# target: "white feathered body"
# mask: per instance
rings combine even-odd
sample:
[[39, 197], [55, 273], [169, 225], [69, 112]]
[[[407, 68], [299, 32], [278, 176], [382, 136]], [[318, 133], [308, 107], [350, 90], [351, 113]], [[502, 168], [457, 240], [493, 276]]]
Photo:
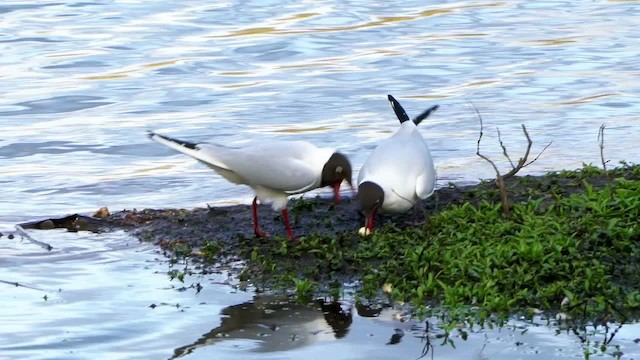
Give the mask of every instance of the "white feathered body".
[[411, 120], [402, 123], [396, 133], [378, 145], [366, 160], [360, 171], [358, 178], [358, 184], [368, 181], [378, 184], [384, 191], [384, 200], [380, 210], [384, 212], [391, 212], [395, 213], [404, 212], [412, 208], [419, 199], [425, 199], [432, 195], [435, 189], [436, 179], [436, 172], [429, 148], [417, 127]]
[[286, 207], [289, 195], [303, 193], [320, 187], [322, 170], [335, 149], [319, 148], [307, 142], [301, 141], [267, 141], [255, 142], [238, 147], [228, 147], [206, 143], [197, 144], [195, 149], [184, 146], [172, 139], [153, 134], [152, 139], [174, 149], [192, 157], [204, 163], [232, 183], [247, 185], [253, 188], [258, 199], [263, 203], [271, 203], [274, 210], [281, 210]]

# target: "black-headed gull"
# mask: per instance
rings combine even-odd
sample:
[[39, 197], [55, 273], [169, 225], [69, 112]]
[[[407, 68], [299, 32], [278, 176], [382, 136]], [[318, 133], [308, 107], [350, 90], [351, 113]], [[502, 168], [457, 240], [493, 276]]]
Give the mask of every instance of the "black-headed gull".
[[364, 235], [368, 234], [372, 229], [375, 215], [377, 211], [396, 213], [404, 212], [412, 208], [419, 199], [426, 199], [434, 193], [436, 179], [436, 172], [429, 148], [427, 144], [416, 126], [439, 106], [433, 106], [411, 121], [402, 107], [396, 99], [389, 94], [388, 98], [401, 124], [396, 133], [379, 144], [368, 157], [361, 169], [358, 178], [358, 200], [365, 217]]
[[273, 209], [282, 213], [288, 237], [295, 239], [289, 223], [287, 207], [288, 196], [302, 193], [321, 187], [329, 186], [333, 188], [335, 201], [339, 202], [340, 198], [339, 191], [341, 183], [345, 181], [352, 186], [352, 167], [346, 156], [331, 148], [319, 148], [310, 143], [302, 141], [264, 141], [238, 147], [229, 147], [205, 143], [194, 143], [176, 139], [150, 132], [149, 135], [151, 139], [192, 157], [204, 163], [230, 182], [250, 186], [255, 193], [252, 205], [254, 231], [257, 237], [264, 236], [259, 227], [257, 213], [257, 202], [271, 203]]

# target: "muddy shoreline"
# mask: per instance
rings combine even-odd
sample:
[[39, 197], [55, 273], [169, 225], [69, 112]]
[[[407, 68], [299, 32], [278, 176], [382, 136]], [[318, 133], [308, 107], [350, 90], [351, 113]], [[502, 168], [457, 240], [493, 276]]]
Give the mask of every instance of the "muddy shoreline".
[[[501, 212], [500, 192], [494, 180], [486, 180], [474, 185], [441, 187], [428, 199], [417, 203], [415, 213], [377, 216], [373, 235], [364, 237], [357, 234], [364, 221], [354, 198], [345, 198], [338, 205], [328, 198], [319, 197], [292, 199], [288, 207], [296, 241], [287, 238], [281, 217], [267, 206], [260, 206], [259, 219], [267, 237], [257, 238], [253, 234], [251, 205], [240, 205], [189, 209], [134, 209], [111, 213], [104, 208], [91, 215], [75, 215], [20, 224], [19, 229], [55, 229], [102, 232], [124, 230], [141, 241], [155, 244], [169, 260], [167, 274], [183, 283], [186, 275], [220, 273], [241, 289], [252, 285], [256, 292], [285, 293], [307, 303], [321, 297], [356, 298], [358, 303], [376, 310], [399, 303], [412, 306], [420, 317], [443, 307], [453, 310], [450, 321], [471, 316], [483, 322], [498, 312], [502, 318], [514, 314], [532, 316], [540, 310], [554, 316], [568, 300], [567, 311], [582, 313], [585, 322], [604, 314], [623, 322], [640, 317], [640, 292], [635, 290], [640, 282], [637, 270], [640, 250], [637, 246], [636, 221], [640, 207], [640, 166], [623, 163], [621, 167], [604, 171], [588, 164], [578, 170], [509, 178], [505, 184], [513, 212], [511, 217]], [[186, 284], [198, 291], [208, 284]], [[21, 230], [24, 237], [34, 232]]]
[[[261, 228], [266, 234], [266, 238], [258, 239], [253, 235], [251, 205], [232, 205], [227, 206], [198, 207], [190, 209], [178, 208], [158, 209], [127, 209], [111, 213], [100, 211], [93, 214], [74, 214], [19, 224], [24, 229], [46, 230], [63, 228], [69, 231], [83, 231], [100, 232], [118, 230], [125, 230], [145, 242], [151, 242], [162, 247], [169, 247], [176, 242], [187, 243], [194, 248], [204, 246], [206, 242], [216, 241], [233, 247], [243, 241], [255, 240], [260, 242], [284, 238], [286, 234], [281, 215], [266, 205], [259, 205], [259, 219]], [[354, 239], [362, 239], [356, 232], [364, 223], [364, 218], [354, 198], [347, 195], [342, 197], [340, 203], [335, 204], [332, 198], [319, 196], [294, 198], [290, 200], [288, 206], [292, 228], [297, 239], [311, 235], [334, 236], [352, 234]], [[398, 229], [420, 225], [414, 220], [422, 221], [432, 214], [449, 205], [462, 203], [466, 201], [477, 203], [480, 199], [474, 199], [473, 193], [482, 188], [490, 192], [495, 186], [490, 179], [485, 182], [459, 187], [453, 184], [436, 190], [433, 196], [416, 204], [415, 209], [404, 214], [381, 214], [375, 218], [375, 229], [392, 226]]]
[[[104, 209], [92, 214], [77, 214], [19, 224], [24, 229], [44, 229], [65, 228], [70, 231], [85, 231], [100, 232], [118, 230], [125, 230], [142, 241], [154, 243], [163, 249], [166, 257], [187, 259], [198, 265], [189, 271], [208, 272], [230, 269], [229, 264], [242, 260], [251, 260], [251, 252], [259, 248], [275, 248], [284, 244], [286, 235], [281, 216], [267, 205], [259, 206], [259, 219], [262, 230], [268, 235], [263, 238], [255, 238], [252, 226], [252, 214], [250, 204], [188, 209], [162, 209], [124, 210], [111, 213]], [[342, 243], [362, 242], [367, 240], [356, 232], [365, 222], [354, 198], [346, 196], [336, 205], [330, 197], [303, 197], [289, 200], [288, 207], [294, 233], [298, 241], [307, 237], [323, 237], [336, 238]], [[499, 203], [499, 193], [494, 180], [489, 179], [474, 185], [458, 186], [452, 183], [436, 190], [433, 196], [416, 204], [415, 209], [404, 214], [380, 214], [374, 223], [376, 231], [393, 232], [412, 227], [418, 228], [428, 221], [429, 216], [454, 205], [469, 203], [475, 206], [482, 202]], [[561, 172], [537, 176], [526, 176], [510, 178], [506, 183], [512, 204], [538, 196], [545, 202], [552, 202], [555, 196], [567, 196], [584, 190], [584, 183], [579, 179]], [[341, 274], [331, 274], [345, 282], [356, 281], [361, 274], [355, 269], [346, 268]], [[589, 183], [597, 187], [605, 185], [609, 180], [602, 174], [589, 175]], [[241, 276], [242, 268], [232, 267], [231, 276]], [[214, 243], [213, 251], [203, 255], [202, 249]], [[282, 262], [290, 261], [283, 255]]]

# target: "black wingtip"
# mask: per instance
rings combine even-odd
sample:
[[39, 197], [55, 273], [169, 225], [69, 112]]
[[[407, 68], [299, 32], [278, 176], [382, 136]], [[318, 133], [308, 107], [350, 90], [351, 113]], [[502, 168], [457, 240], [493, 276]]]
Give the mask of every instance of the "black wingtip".
[[418, 116], [412, 120], [417, 125], [422, 121], [428, 117], [429, 117], [432, 112], [436, 111], [439, 107], [439, 105], [434, 105], [426, 110]]
[[191, 149], [197, 150], [198, 148], [196, 143], [194, 143], [162, 135], [155, 133], [151, 131], [148, 131], [147, 134], [151, 139], [155, 136], [156, 136], [165, 140], [173, 142], [185, 147]]
[[407, 114], [403, 108], [400, 104], [393, 96], [389, 94], [388, 99], [397, 117], [401, 124], [405, 122], [410, 120]]

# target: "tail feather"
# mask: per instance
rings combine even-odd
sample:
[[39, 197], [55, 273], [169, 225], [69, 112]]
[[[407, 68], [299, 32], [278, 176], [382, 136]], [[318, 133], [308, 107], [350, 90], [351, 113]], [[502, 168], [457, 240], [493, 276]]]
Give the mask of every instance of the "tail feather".
[[417, 125], [423, 120], [430, 116], [431, 113], [439, 108], [439, 105], [434, 105], [426, 110], [418, 116], [412, 120]]
[[390, 102], [393, 109], [397, 117], [401, 124], [405, 122], [410, 120], [406, 112], [402, 106], [400, 104], [393, 96], [389, 94], [388, 97], [388, 101]]
[[198, 160], [216, 169], [228, 170], [226, 165], [217, 158], [215, 149], [219, 148], [211, 144], [199, 144], [169, 137], [164, 135], [162, 135], [149, 131], [148, 136], [153, 140], [175, 150]]
[[[401, 124], [410, 120], [406, 112], [399, 102], [391, 95], [388, 95], [388, 99], [397, 117]], [[431, 113], [439, 108], [439, 105], [434, 105], [428, 109], [423, 112], [418, 116], [413, 119], [414, 124], [417, 125], [429, 116]]]

